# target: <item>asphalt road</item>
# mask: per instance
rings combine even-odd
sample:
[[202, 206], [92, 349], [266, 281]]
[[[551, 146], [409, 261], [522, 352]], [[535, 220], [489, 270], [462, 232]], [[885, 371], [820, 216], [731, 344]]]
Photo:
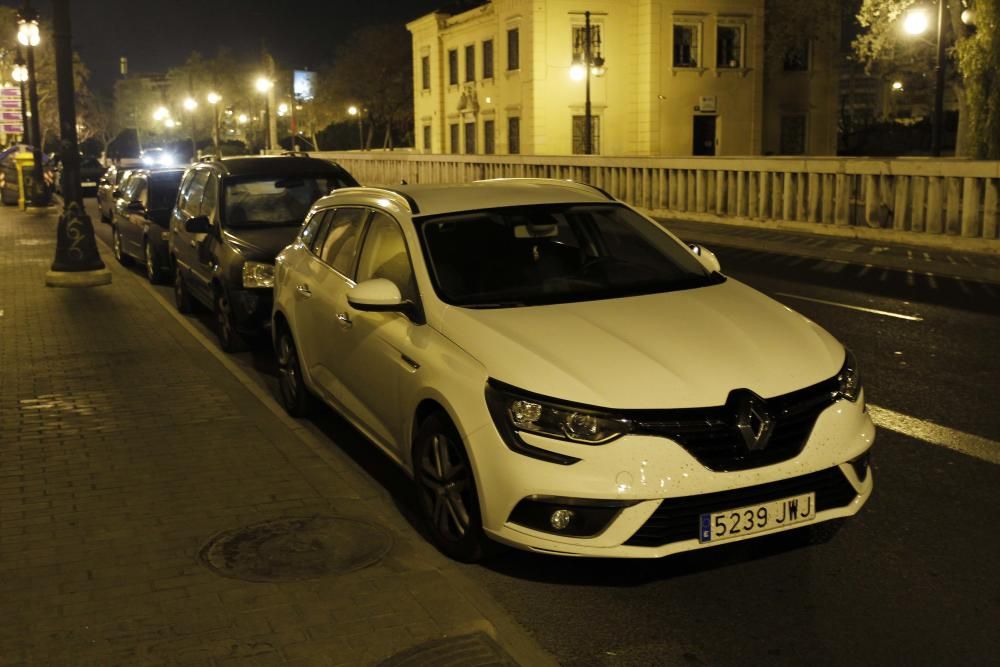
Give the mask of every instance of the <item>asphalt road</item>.
[[[1000, 652], [1000, 578], [996, 567], [1000, 538], [991, 513], [1000, 507], [1000, 467], [934, 443], [920, 425], [938, 429], [959, 449], [977, 437], [1000, 442], [1000, 353], [1000, 287], [844, 264], [714, 246], [725, 273], [771, 295], [825, 327], [857, 353], [870, 403], [906, 418], [895, 430], [880, 427], [874, 457], [875, 494], [865, 508], [827, 544], [807, 546], [781, 535], [653, 561], [609, 561], [559, 558], [508, 550], [486, 565], [462, 567], [564, 664], [574, 666], [705, 665], [776, 665], [993, 664]], [[312, 428], [351, 456], [362, 469], [382, 483], [411, 521], [412, 496], [406, 478], [331, 411], [314, 418]], [[275, 390], [275, 365], [265, 343], [232, 359], [264, 386]], [[100, 237], [110, 246], [109, 226], [95, 222]], [[195, 323], [211, 336], [211, 318], [203, 315]], [[169, 287], [157, 290], [170, 301]]]

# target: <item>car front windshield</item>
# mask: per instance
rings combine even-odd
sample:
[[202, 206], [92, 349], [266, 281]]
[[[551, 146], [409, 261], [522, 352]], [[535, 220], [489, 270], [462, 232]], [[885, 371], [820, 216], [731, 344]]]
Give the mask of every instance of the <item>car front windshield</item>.
[[228, 227], [243, 227], [300, 225], [314, 202], [341, 184], [333, 174], [307, 176], [255, 177], [232, 179], [225, 182], [223, 197], [223, 224]]
[[690, 252], [653, 223], [625, 206], [614, 204], [565, 204], [509, 207], [416, 218], [434, 286], [442, 300], [450, 304], [475, 308], [496, 308], [596, 300], [694, 288], [722, 282], [722, 275], [710, 274]]

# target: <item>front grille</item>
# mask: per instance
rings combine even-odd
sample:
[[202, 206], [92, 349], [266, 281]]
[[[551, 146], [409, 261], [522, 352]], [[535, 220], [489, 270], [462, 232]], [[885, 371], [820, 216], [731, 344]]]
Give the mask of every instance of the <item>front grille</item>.
[[815, 491], [817, 512], [848, 505], [856, 496], [856, 491], [837, 466], [815, 473], [750, 487], [699, 495], [665, 499], [645, 523], [625, 544], [631, 546], [655, 547], [680, 541], [699, 538], [700, 515], [758, 504]]
[[730, 405], [714, 407], [639, 412], [633, 415], [634, 432], [668, 438], [675, 441], [702, 464], [713, 471], [727, 471], [742, 470], [773, 464], [790, 459], [799, 454], [804, 446], [820, 413], [835, 401], [839, 385], [835, 377], [806, 388], [765, 400], [766, 407], [774, 422], [774, 428], [765, 448], [755, 451], [749, 450], [736, 426], [736, 410]]

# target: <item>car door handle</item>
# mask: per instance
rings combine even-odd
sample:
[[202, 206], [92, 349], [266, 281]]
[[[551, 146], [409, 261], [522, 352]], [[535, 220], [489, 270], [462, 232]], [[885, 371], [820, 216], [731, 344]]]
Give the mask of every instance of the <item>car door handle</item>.
[[296, 285], [295, 289], [298, 295], [307, 298], [312, 296], [311, 290], [309, 288], [307, 284], [300, 284]]
[[336, 317], [338, 322], [342, 328], [347, 329], [351, 328], [354, 325], [349, 316], [345, 311], [341, 313], [337, 313]]

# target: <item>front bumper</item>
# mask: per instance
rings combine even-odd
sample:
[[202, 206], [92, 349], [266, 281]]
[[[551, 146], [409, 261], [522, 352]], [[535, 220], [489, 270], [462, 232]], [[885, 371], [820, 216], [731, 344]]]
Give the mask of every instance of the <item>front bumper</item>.
[[[709, 470], [678, 445], [666, 438], [630, 435], [603, 446], [587, 446], [524, 435], [525, 442], [581, 459], [570, 465], [559, 465], [515, 453], [506, 447], [492, 423], [467, 435], [479, 485], [484, 529], [491, 538], [518, 548], [565, 555], [650, 558], [717, 545], [699, 542], [699, 515], [812, 492], [816, 492], [816, 523], [857, 513], [872, 493], [872, 473], [863, 466], [861, 476], [850, 463], [870, 450], [875, 438], [874, 427], [866, 411], [863, 396], [855, 403], [839, 400], [820, 414], [804, 447], [798, 455], [781, 463], [727, 473]], [[510, 519], [516, 507], [526, 498], [553, 498], [576, 499], [620, 507], [601, 531], [589, 537], [577, 537], [529, 528]], [[731, 542], [757, 537], [751, 535], [725, 540]], [[779, 528], [765, 534], [791, 529]]]
[[270, 326], [273, 297], [273, 290], [264, 288], [257, 289], [241, 289], [229, 291], [229, 296], [235, 319], [235, 324], [241, 333], [257, 334], [266, 331]]

